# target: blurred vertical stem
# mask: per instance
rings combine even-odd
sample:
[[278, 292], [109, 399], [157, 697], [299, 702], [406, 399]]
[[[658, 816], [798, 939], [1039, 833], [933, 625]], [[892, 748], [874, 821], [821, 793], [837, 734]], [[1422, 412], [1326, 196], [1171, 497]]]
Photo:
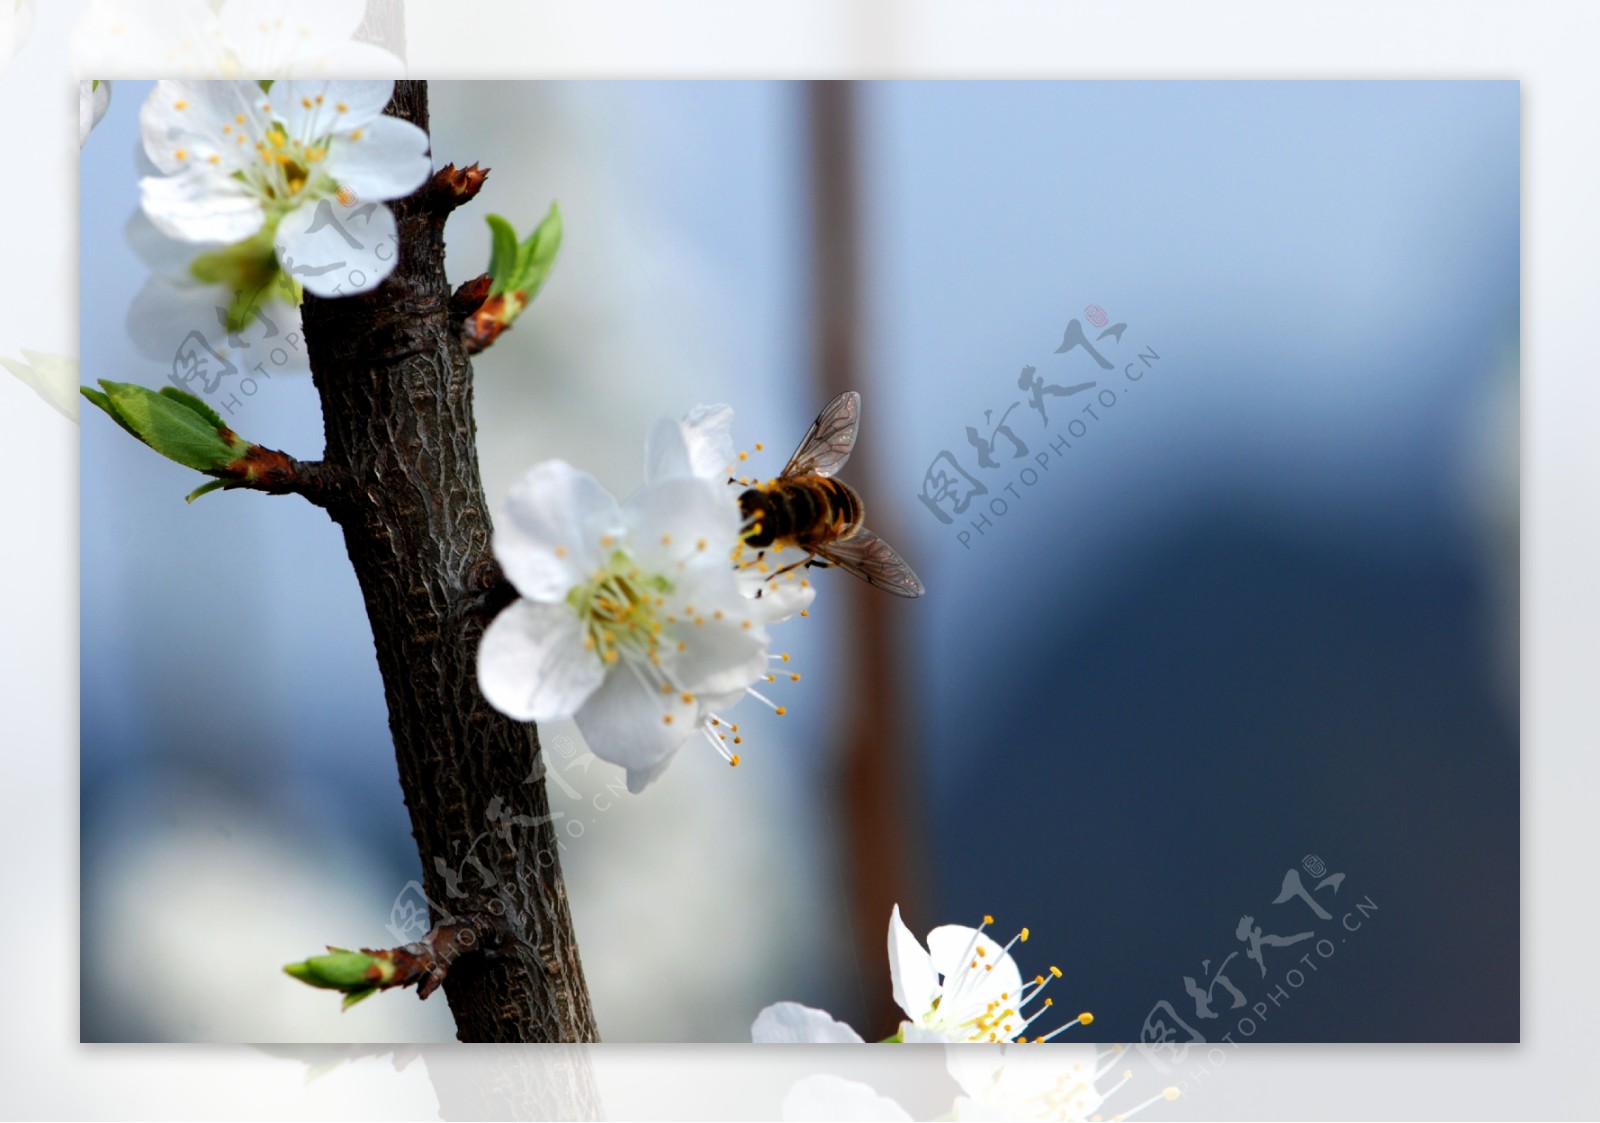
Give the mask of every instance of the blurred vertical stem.
[[[913, 918], [921, 912], [923, 889], [913, 855], [926, 853], [916, 812], [918, 772], [909, 766], [910, 751], [903, 683], [897, 672], [905, 663], [900, 614], [908, 605], [856, 581], [837, 581], [828, 589], [830, 598], [847, 597], [851, 603], [833, 608], [846, 633], [839, 648], [853, 660], [840, 679], [853, 685], [851, 700], [836, 717], [845, 733], [838, 792], [846, 835], [845, 852], [854, 856], [849, 889], [858, 964], [867, 995], [861, 1024], [892, 1032], [901, 1017], [893, 1002], [884, 943], [889, 917], [896, 902]], [[810, 127], [814, 361], [819, 403], [847, 390], [864, 391], [864, 437], [852, 454], [849, 471], [869, 497], [880, 492], [872, 483], [877, 460], [873, 453], [890, 422], [890, 414], [871, 412], [871, 380], [861, 359], [863, 246], [858, 151], [858, 86], [850, 81], [814, 81], [806, 84], [806, 107]], [[870, 525], [892, 543], [902, 540], [888, 505], [870, 508]]]
[[[476, 456], [471, 367], [450, 314], [450, 291], [444, 271], [443, 229], [449, 208], [428, 187], [392, 205], [399, 230], [398, 267], [374, 292], [334, 299], [305, 298], [303, 325], [324, 418], [327, 466], [345, 483], [320, 499], [341, 529], [366, 605], [385, 689], [400, 778], [422, 862], [426, 895], [455, 916], [493, 918], [483, 954], [466, 955], [452, 966], [443, 985], [462, 1040], [481, 1042], [595, 1041], [597, 1034], [570, 918], [534, 727], [509, 720], [487, 705], [476, 686], [475, 655], [485, 625], [479, 593], [489, 563], [491, 527]], [[399, 82], [388, 112], [428, 130], [427, 84]], [[578, 1096], [573, 1115], [587, 1114]]]

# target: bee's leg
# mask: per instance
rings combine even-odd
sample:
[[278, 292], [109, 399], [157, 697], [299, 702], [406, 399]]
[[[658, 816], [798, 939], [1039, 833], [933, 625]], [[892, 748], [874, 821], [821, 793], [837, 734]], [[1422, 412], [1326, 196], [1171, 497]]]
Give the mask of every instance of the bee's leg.
[[831, 567], [832, 563], [814, 557], [807, 560], [805, 563], [808, 568], [827, 568]]
[[769, 581], [774, 580], [786, 573], [791, 571], [801, 566], [805, 566], [820, 565], [825, 567], [826, 563], [817, 562], [813, 557], [805, 557], [776, 571], [768, 577]]

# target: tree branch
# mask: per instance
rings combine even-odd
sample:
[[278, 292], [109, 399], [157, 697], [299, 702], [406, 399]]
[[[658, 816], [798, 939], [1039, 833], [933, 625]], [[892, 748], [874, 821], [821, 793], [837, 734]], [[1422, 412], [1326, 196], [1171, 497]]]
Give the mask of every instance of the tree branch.
[[[399, 773], [423, 867], [423, 887], [437, 922], [468, 916], [496, 916], [504, 927], [497, 955], [462, 954], [442, 984], [463, 1041], [591, 1041], [598, 1040], [559, 868], [556, 823], [549, 809], [535, 728], [504, 717], [485, 703], [476, 683], [476, 651], [484, 629], [486, 594], [497, 588], [490, 551], [491, 526], [476, 456], [471, 370], [452, 311], [444, 267], [444, 215], [428, 186], [392, 206], [399, 226], [398, 266], [376, 291], [334, 299], [306, 298], [302, 317], [314, 379], [322, 401], [327, 451], [315, 476], [344, 482], [323, 492], [330, 515], [340, 527], [365, 600], [386, 695]], [[422, 82], [399, 82], [389, 112], [427, 130], [427, 88]]]

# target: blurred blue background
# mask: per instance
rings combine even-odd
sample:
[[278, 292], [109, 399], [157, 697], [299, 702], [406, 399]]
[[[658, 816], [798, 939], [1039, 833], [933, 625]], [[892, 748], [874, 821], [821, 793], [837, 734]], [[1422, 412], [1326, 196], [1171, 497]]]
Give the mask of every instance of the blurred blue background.
[[[914, 931], [995, 914], [1001, 939], [1027, 924], [1024, 971], [1060, 964], [1056, 1009], [1094, 1010], [1093, 1039], [1136, 1041], [1158, 1002], [1204, 1037], [1243, 1036], [1224, 973], [1262, 1041], [1514, 1040], [1518, 1035], [1517, 417], [1519, 322], [1519, 93], [1516, 83], [961, 83], [854, 86], [859, 338], [863, 462], [844, 476], [864, 493], [869, 519], [918, 568], [928, 596], [877, 607], [892, 689], [862, 698], [856, 592], [845, 574], [820, 575], [818, 605], [777, 639], [806, 674], [784, 693], [789, 716], [750, 715], [754, 746], [737, 772], [694, 746], [642, 797], [608, 797], [617, 777], [562, 726], [543, 731], [562, 806], [583, 826], [562, 857], [602, 1034], [609, 1040], [742, 1040], [760, 1007], [786, 998], [826, 1007], [873, 1038], [889, 1034], [882, 915], [867, 915], [850, 886], [910, 863], [900, 901]], [[85, 410], [82, 447], [82, 1036], [87, 1040], [430, 1040], [453, 1036], [445, 1004], [389, 995], [347, 1013], [277, 970], [326, 943], [384, 945], [391, 904], [417, 870], [361, 599], [333, 524], [298, 500], [226, 493], [183, 505], [194, 479]], [[764, 442], [772, 474], [821, 405], [817, 228], [815, 94], [802, 83], [434, 83], [434, 160], [492, 166], [485, 193], [451, 221], [448, 267], [457, 282], [483, 271], [491, 211], [525, 228], [559, 198], [568, 230], [560, 264], [533, 309], [478, 362], [479, 444], [492, 503], [529, 464], [559, 455], [624, 493], [638, 484], [648, 424], [707, 400], [733, 403], [741, 443]], [[162, 385], [169, 365], [132, 347], [125, 317], [148, 276], [122, 235], [137, 202], [137, 112], [148, 87], [125, 82], [82, 157], [83, 375]], [[244, 436], [308, 458], [322, 446], [310, 380], [286, 374], [264, 383], [231, 420]], [[854, 728], [893, 728], [894, 797], [864, 811], [846, 798]], [[946, 525], [918, 497], [941, 450], [990, 490]], [[1072, 319], [1097, 338], [1090, 305], [1126, 329], [1095, 343], [1114, 368], [1057, 348]], [[1098, 385], [1031, 410], [1017, 379], [1024, 365], [1053, 385]], [[1295, 946], [1266, 945], [1260, 970], [1234, 932], [1242, 915]], [[1301, 877], [1328, 920], [1278, 890], [1310, 854], [1327, 868]], [[986, 469], [965, 432], [987, 434], [1015, 402]], [[1183, 977], [1212, 992], [1212, 1020], [1200, 1015]], [[893, 827], [890, 844], [865, 846], [875, 813]], [[1139, 352], [1159, 354], [1136, 383], [1123, 372]]]

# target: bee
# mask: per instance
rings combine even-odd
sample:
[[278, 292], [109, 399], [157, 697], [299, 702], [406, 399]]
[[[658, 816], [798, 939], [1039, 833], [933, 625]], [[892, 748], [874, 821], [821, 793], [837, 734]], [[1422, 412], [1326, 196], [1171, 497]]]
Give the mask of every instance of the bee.
[[863, 501], [853, 489], [833, 476], [846, 464], [856, 441], [860, 415], [861, 395], [853, 390], [839, 395], [823, 409], [776, 480], [745, 490], [738, 499], [744, 518], [743, 541], [762, 553], [792, 545], [806, 552], [808, 556], [776, 572], [774, 578], [802, 564], [813, 567], [835, 566], [897, 596], [912, 597], [923, 595], [924, 587], [911, 568], [887, 543], [863, 525]]

